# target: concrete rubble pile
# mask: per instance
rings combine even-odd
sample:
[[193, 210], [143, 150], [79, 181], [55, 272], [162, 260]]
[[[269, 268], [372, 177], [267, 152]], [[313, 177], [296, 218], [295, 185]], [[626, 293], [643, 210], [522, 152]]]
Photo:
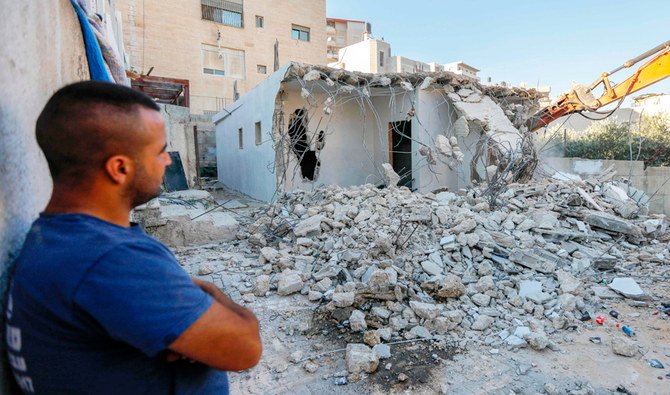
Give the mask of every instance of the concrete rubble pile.
[[[270, 207], [270, 212], [258, 216], [255, 224], [247, 228], [258, 232], [237, 235], [260, 249], [260, 263], [264, 265], [252, 291], [258, 297], [274, 292], [282, 296], [300, 292], [353, 332], [362, 333], [364, 342], [371, 347], [396, 340], [441, 337], [458, 339], [461, 347], [474, 343], [513, 348], [529, 346], [534, 349], [557, 348], [550, 335], [562, 329], [577, 326], [599, 308], [603, 299], [612, 297], [613, 291], [592, 281], [632, 267], [651, 267], [670, 261], [669, 240], [659, 240], [667, 231], [667, 223], [663, 216], [636, 215], [626, 220], [619, 215], [604, 189], [589, 182], [548, 180], [543, 183], [510, 185], [497, 199], [499, 207], [492, 209], [480, 190], [418, 194], [403, 188], [379, 189], [371, 185], [347, 188], [329, 187], [310, 192], [292, 192]], [[363, 345], [354, 348], [356, 354], [364, 354]], [[364, 368], [350, 362], [356, 372]], [[377, 365], [364, 358], [368, 367]]]

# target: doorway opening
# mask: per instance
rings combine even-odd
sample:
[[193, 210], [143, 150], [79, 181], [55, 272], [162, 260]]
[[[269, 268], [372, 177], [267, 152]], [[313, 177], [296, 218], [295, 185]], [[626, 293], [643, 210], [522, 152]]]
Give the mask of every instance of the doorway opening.
[[400, 176], [400, 180], [397, 186], [405, 186], [412, 190], [413, 179], [412, 176], [412, 146], [411, 121], [389, 122], [389, 161], [392, 166], [394, 171]]

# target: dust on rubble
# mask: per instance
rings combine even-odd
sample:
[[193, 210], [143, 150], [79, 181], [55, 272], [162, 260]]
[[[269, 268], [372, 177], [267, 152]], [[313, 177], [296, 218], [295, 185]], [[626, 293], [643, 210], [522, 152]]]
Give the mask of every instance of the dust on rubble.
[[[644, 206], [608, 192], [608, 180], [564, 180], [551, 178], [528, 184], [511, 184], [495, 196], [486, 196], [484, 188], [432, 194], [415, 194], [404, 188], [379, 189], [371, 185], [347, 188], [333, 187], [287, 193], [270, 206], [237, 197], [245, 208], [227, 210], [240, 224], [233, 240], [175, 249], [186, 271], [216, 283], [235, 300], [253, 309], [259, 317], [265, 350], [261, 364], [249, 371], [231, 375], [231, 389], [245, 393], [474, 393], [540, 393], [603, 394], [616, 392], [667, 394], [670, 383], [670, 317], [656, 309], [670, 300], [667, 281], [670, 276], [670, 238], [665, 217], [647, 213]], [[630, 288], [616, 291], [608, 286], [617, 278], [623, 279]], [[635, 336], [628, 337], [621, 331], [621, 324], [635, 329]], [[651, 368], [648, 359], [659, 359], [666, 369]], [[595, 322], [596, 316], [606, 317], [602, 326]], [[608, 314], [612, 309], [619, 313], [618, 319]]]

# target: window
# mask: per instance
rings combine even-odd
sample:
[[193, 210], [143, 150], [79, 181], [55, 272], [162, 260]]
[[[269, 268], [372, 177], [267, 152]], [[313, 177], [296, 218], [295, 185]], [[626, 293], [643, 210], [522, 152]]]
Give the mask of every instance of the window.
[[256, 15], [255, 18], [256, 28], [264, 28], [264, 17], [262, 16]]
[[260, 121], [255, 123], [255, 143], [256, 145], [260, 145], [262, 142], [262, 132], [261, 123]]
[[202, 19], [210, 20], [222, 24], [235, 27], [243, 27], [243, 0], [201, 0]]
[[382, 51], [380, 51], [379, 54], [379, 63], [380, 67], [383, 67], [384, 65], [384, 57], [385, 53]]
[[357, 43], [361, 41], [362, 41], [362, 39], [360, 35], [353, 35], [351, 36], [352, 40], [352, 43]]
[[243, 128], [239, 128], [238, 131], [238, 139], [239, 149], [243, 149]]
[[337, 36], [336, 39], [336, 43], [339, 44], [343, 44], [341, 45], [345, 44], [345, 37], [343, 36]]
[[310, 41], [310, 30], [308, 27], [304, 27], [296, 25], [292, 25], [292, 39], [296, 40], [305, 41]]
[[257, 72], [260, 74], [267, 74], [267, 66], [263, 65], [257, 65]]
[[244, 79], [245, 75], [244, 68], [245, 68], [244, 51], [226, 48], [221, 48], [212, 45], [202, 44], [203, 68], [203, 73], [207, 74], [231, 77], [232, 78]]

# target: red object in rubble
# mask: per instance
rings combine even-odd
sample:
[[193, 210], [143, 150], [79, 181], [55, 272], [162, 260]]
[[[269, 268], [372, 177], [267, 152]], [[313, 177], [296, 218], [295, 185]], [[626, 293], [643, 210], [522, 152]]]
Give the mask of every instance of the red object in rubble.
[[600, 325], [603, 325], [605, 320], [605, 317], [601, 316], [597, 316], [595, 320], [596, 323]]

